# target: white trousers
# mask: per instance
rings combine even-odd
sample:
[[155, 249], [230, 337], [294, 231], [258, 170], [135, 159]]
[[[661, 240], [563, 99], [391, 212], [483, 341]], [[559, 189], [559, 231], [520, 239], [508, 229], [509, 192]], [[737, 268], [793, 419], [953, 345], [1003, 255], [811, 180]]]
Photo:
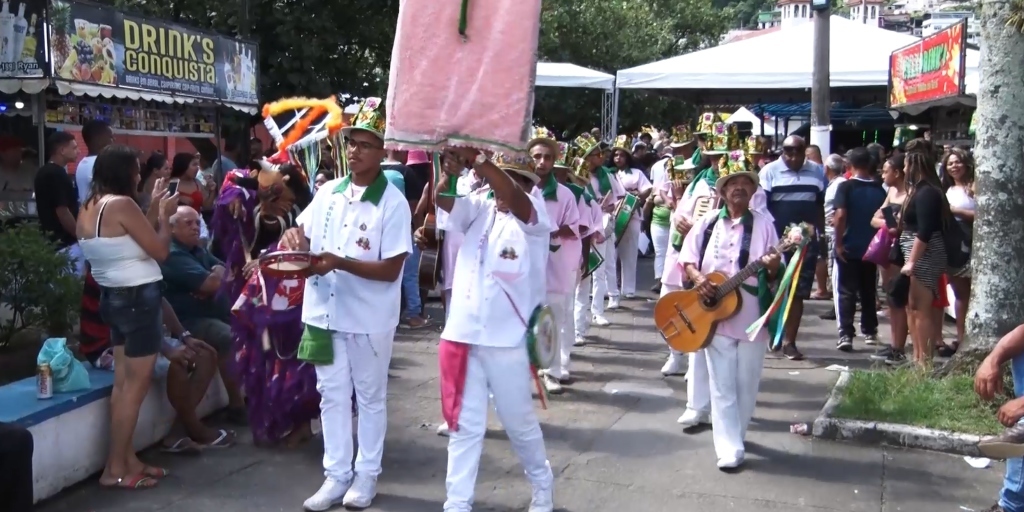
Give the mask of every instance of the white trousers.
[[655, 254], [654, 269], [654, 276], [655, 282], [660, 282], [663, 274], [670, 238], [670, 226], [660, 226], [652, 223], [651, 228], [652, 243], [654, 247]]
[[553, 483], [553, 475], [547, 459], [543, 435], [533, 404], [529, 358], [524, 346], [508, 348], [477, 346], [470, 348], [467, 365], [466, 380], [458, 422], [459, 429], [450, 433], [448, 448], [448, 462], [446, 483], [447, 497], [443, 511], [448, 512], [470, 512], [473, 503], [474, 493], [485, 436], [488, 411], [488, 392], [493, 396], [496, 412], [505, 429], [514, 452], [524, 468], [527, 478], [534, 487], [550, 488]]
[[547, 304], [552, 308], [558, 327], [558, 356], [548, 369], [548, 373], [555, 378], [560, 379], [569, 378], [569, 367], [575, 334], [574, 308], [575, 302], [575, 294], [560, 294], [548, 292], [547, 297]]
[[705, 350], [710, 379], [713, 440], [717, 458], [742, 458], [744, 454], [744, 439], [755, 408], [766, 349], [765, 342], [753, 342], [715, 335], [711, 343]]
[[[628, 223], [622, 237], [622, 241], [611, 252], [612, 257], [608, 269], [608, 294], [613, 297], [617, 297], [621, 294], [632, 295], [636, 293], [636, 270], [638, 255], [638, 245], [641, 228], [639, 218], [635, 217]], [[616, 261], [621, 261], [621, 288], [620, 281], [616, 279]], [[604, 264], [608, 265], [609, 261]]]
[[586, 336], [589, 329], [592, 314], [592, 303], [591, 299], [592, 281], [592, 277], [589, 276], [578, 281], [575, 292], [574, 311], [575, 323], [574, 321], [575, 335], [581, 337]]
[[317, 388], [321, 395], [321, 420], [324, 439], [324, 453], [323, 462], [326, 478], [344, 483], [351, 478], [353, 469], [352, 396], [354, 388], [357, 403], [358, 417], [357, 435], [358, 447], [354, 465], [355, 472], [376, 477], [380, 472], [387, 422], [386, 404], [388, 373], [395, 333], [394, 329], [387, 332], [367, 335], [338, 332], [332, 332], [334, 359], [333, 364], [316, 366]]

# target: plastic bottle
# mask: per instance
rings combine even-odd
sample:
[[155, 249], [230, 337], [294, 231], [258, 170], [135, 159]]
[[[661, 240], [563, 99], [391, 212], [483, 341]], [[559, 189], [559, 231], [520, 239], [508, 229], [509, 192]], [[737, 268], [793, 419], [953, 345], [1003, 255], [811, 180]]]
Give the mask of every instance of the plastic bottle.
[[26, 7], [26, 3], [22, 2], [18, 7], [18, 13], [13, 24], [13, 50], [9, 60], [12, 64], [12, 75], [24, 75], [24, 71], [19, 69], [19, 64], [24, 47], [28, 26], [28, 22], [24, 16]]
[[23, 62], [30, 63], [36, 62], [37, 39], [35, 35], [36, 25], [38, 19], [36, 14], [32, 14], [31, 17], [28, 28], [28, 33], [25, 38], [23, 48], [20, 57]]

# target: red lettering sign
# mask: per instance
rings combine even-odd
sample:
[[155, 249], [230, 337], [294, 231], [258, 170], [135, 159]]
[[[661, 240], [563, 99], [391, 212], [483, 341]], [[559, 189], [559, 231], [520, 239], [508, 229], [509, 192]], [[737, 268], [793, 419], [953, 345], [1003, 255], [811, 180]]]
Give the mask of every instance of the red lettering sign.
[[916, 43], [893, 52], [890, 57], [889, 76], [889, 107], [892, 108], [950, 97], [964, 95], [964, 60], [966, 48], [966, 20], [957, 23]]

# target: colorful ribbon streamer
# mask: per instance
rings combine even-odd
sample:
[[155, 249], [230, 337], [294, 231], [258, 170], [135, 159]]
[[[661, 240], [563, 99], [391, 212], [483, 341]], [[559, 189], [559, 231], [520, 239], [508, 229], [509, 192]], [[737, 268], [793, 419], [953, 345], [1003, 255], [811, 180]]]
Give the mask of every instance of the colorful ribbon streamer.
[[768, 324], [772, 316], [781, 312], [781, 316], [776, 323], [776, 328], [772, 336], [771, 347], [775, 348], [779, 345], [789, 313], [790, 313], [799, 279], [799, 273], [807, 254], [805, 241], [798, 248], [791, 262], [787, 267], [771, 304], [765, 313], [746, 329], [749, 340], [753, 341], [759, 332]]

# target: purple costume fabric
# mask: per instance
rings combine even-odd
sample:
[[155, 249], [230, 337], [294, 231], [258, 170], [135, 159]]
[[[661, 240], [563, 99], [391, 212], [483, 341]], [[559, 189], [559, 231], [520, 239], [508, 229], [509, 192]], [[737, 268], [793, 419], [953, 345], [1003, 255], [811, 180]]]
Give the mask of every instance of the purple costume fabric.
[[[297, 428], [303, 426], [319, 416], [320, 396], [316, 389], [316, 374], [313, 366], [295, 358], [303, 328], [301, 320], [303, 279], [274, 279], [262, 275], [264, 287], [260, 282], [261, 274], [255, 271], [247, 282], [242, 275], [245, 260], [243, 242], [239, 234], [243, 229], [245, 238], [250, 243], [256, 239], [256, 227], [252, 216], [256, 204], [255, 191], [246, 191], [234, 185], [229, 175], [218, 198], [211, 228], [225, 251], [226, 264], [235, 278], [226, 282], [221, 292], [236, 300], [231, 325], [234, 340], [235, 368], [248, 400], [249, 422], [256, 444], [274, 444]], [[246, 216], [241, 222], [231, 216], [228, 206], [235, 198], [242, 198]], [[271, 349], [267, 352], [263, 346], [263, 331], [269, 334]], [[276, 242], [268, 249], [276, 250]]]

